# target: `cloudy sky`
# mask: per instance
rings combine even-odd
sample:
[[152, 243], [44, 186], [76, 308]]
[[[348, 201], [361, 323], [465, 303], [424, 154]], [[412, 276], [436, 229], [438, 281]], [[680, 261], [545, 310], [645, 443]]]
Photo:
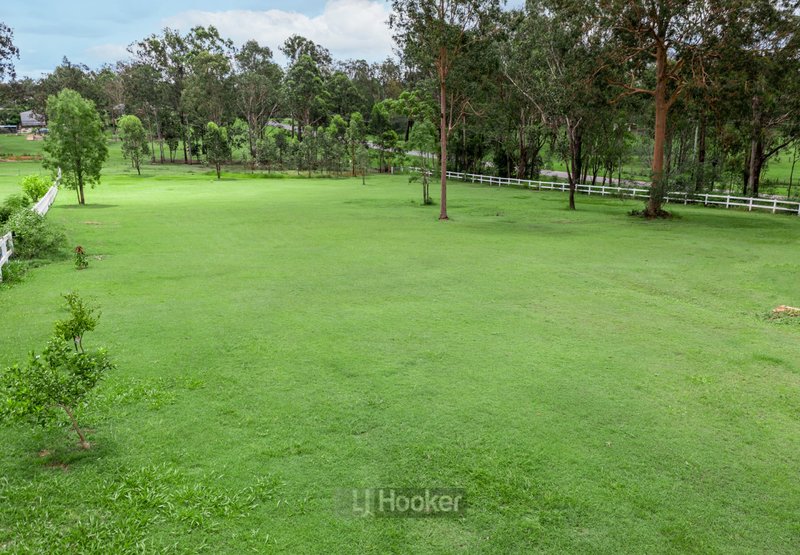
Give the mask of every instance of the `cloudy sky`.
[[252, 38], [276, 51], [285, 38], [295, 33], [303, 35], [329, 48], [336, 58], [362, 58], [372, 61], [381, 60], [392, 53], [391, 33], [386, 25], [390, 10], [388, 2], [376, 0], [129, 0], [124, 2], [95, 0], [2, 0], [3, 9], [0, 19], [14, 30], [14, 43], [20, 50], [20, 59], [15, 62], [18, 76], [38, 77], [54, 68], [65, 55], [73, 62], [80, 62], [92, 67], [125, 58], [127, 45], [150, 34], [158, 32], [166, 26], [186, 30], [196, 25], [215, 25], [223, 35], [232, 39], [238, 44]]

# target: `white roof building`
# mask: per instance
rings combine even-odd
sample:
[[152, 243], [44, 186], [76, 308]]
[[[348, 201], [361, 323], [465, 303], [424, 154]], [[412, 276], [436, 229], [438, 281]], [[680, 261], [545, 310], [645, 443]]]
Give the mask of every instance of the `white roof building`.
[[25, 111], [20, 113], [21, 127], [25, 128], [42, 127], [46, 127], [46, 122], [44, 117], [32, 111]]

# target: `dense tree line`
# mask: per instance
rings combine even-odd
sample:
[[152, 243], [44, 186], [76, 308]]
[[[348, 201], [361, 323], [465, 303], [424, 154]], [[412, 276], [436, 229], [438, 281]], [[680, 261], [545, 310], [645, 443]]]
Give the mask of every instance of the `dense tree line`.
[[[438, 170], [452, 169], [526, 178], [537, 177], [544, 164], [564, 165], [571, 188], [570, 207], [575, 207], [575, 184], [623, 179], [632, 165], [648, 166], [652, 187], [646, 214], [657, 217], [666, 191], [679, 190], [694, 194], [732, 186], [741, 193], [758, 196], [765, 167], [773, 159], [794, 149], [800, 136], [800, 46], [796, 3], [779, 0], [529, 0], [522, 10], [502, 10], [498, 0], [395, 0], [390, 24], [399, 48], [400, 61], [336, 60], [324, 46], [294, 35], [280, 47], [287, 63], [278, 65], [270, 49], [250, 40], [238, 48], [211, 27], [197, 27], [184, 34], [169, 28], [130, 45], [131, 59], [94, 70], [67, 60], [41, 79], [13, 79], [0, 87], [2, 117], [10, 123], [22, 108], [44, 113], [48, 97], [68, 88], [93, 101], [107, 126], [115, 130], [122, 116], [136, 116], [144, 129], [150, 163], [242, 162], [271, 171], [277, 169], [356, 175], [366, 167], [364, 150], [371, 148], [374, 166], [385, 172], [412, 148], [413, 129], [422, 123], [437, 139], [415, 141], [438, 154]], [[8, 28], [0, 26], [1, 72], [13, 78], [12, 56], [16, 54]], [[446, 182], [441, 179], [440, 218], [447, 219]], [[135, 167], [142, 146], [128, 152]]]

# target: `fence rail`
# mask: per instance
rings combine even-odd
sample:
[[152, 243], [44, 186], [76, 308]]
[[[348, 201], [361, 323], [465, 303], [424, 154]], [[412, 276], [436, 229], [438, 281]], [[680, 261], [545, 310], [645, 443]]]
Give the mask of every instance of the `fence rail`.
[[2, 268], [7, 262], [13, 253], [13, 237], [11, 232], [9, 232], [0, 238], [0, 282], [2, 282]]
[[[738, 197], [729, 195], [709, 194], [695, 194], [680, 192], [669, 192], [664, 199], [668, 202], [687, 204], [701, 204], [705, 206], [722, 206], [726, 208], [738, 207], [747, 208], [749, 212], [755, 209], [767, 210], [773, 213], [786, 212], [800, 216], [800, 202], [769, 198]], [[499, 186], [508, 185], [515, 185], [540, 190], [555, 190], [565, 192], [569, 190], [569, 185], [563, 182], [543, 181], [501, 177], [449, 171], [446, 174], [447, 178]], [[588, 195], [615, 196], [645, 199], [649, 197], [649, 188], [606, 185], [576, 184], [576, 191]], [[417, 173], [423, 170], [416, 167], [406, 168]]]
[[[31, 209], [38, 214], [42, 216], [46, 215], [55, 200], [58, 193], [58, 189], [61, 178], [61, 169], [59, 168], [55, 181], [45, 194]], [[2, 282], [2, 268], [8, 261], [13, 254], [13, 232], [9, 232], [0, 238], [0, 282]]]

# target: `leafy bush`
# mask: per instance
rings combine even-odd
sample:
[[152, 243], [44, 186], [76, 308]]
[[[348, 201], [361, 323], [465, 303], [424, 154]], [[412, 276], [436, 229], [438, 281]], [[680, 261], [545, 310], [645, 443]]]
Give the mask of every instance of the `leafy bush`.
[[11, 230], [14, 234], [14, 252], [16, 257], [20, 259], [30, 259], [54, 257], [61, 253], [66, 245], [66, 236], [63, 231], [40, 215], [30, 209], [21, 209], [14, 212], [0, 231], [0, 234], [4, 234]]
[[55, 335], [65, 341], [73, 341], [76, 351], [83, 352], [82, 339], [85, 332], [94, 330], [97, 324], [99, 317], [97, 313], [97, 309], [87, 303], [74, 291], [63, 296], [66, 302], [70, 315], [69, 319], [56, 322], [55, 327]]
[[21, 183], [24, 194], [29, 199], [31, 203], [35, 203], [45, 195], [51, 186], [49, 178], [37, 175], [28, 175], [23, 178]]
[[28, 419], [43, 425], [55, 419], [58, 412], [62, 410], [68, 415], [75, 431], [79, 437], [82, 447], [88, 448], [88, 444], [75, 419], [74, 412], [87, 393], [92, 390], [105, 372], [114, 367], [103, 349], [90, 353], [76, 352], [71, 349], [68, 343], [57, 338], [53, 338], [40, 356], [31, 352], [27, 365], [15, 365], [7, 369], [0, 377], [0, 397], [4, 402], [0, 404], [0, 418], [10, 420]]
[[12, 260], [7, 263], [0, 270], [2, 273], [2, 284], [8, 285], [21, 282], [24, 276], [27, 272], [31, 262], [25, 261]]
[[[97, 321], [93, 308], [88, 307], [75, 292], [64, 296], [71, 314], [70, 319], [56, 323], [55, 334], [40, 356], [31, 351], [27, 364], [10, 366], [0, 376], [0, 420], [27, 420], [43, 425], [56, 419], [61, 410], [67, 414], [83, 448], [90, 447], [75, 417], [75, 410], [85, 402], [85, 397], [97, 384], [106, 372], [114, 368], [104, 348], [89, 353], [84, 351], [81, 342], [84, 333], [94, 329]], [[69, 340], [74, 341], [74, 351], [70, 345]]]
[[25, 209], [31, 206], [30, 200], [25, 196], [21, 194], [14, 194], [7, 197], [0, 207], [0, 225], [1, 225], [8, 221], [12, 214], [20, 210]]
[[88, 261], [88, 257], [83, 247], [79, 245], [73, 251], [75, 256], [74, 261], [76, 269], [81, 270], [87, 268], [89, 263]]

